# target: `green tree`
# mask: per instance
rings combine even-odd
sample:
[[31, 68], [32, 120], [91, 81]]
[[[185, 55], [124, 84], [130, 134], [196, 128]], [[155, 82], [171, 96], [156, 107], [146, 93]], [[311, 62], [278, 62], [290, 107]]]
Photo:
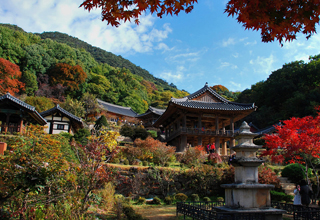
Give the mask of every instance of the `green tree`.
[[27, 95], [34, 95], [34, 94], [38, 89], [38, 84], [36, 74], [28, 70], [27, 70], [23, 72], [22, 75], [21, 81], [25, 84], [25, 91]]
[[61, 107], [78, 117], [82, 118], [85, 114], [85, 110], [82, 102], [71, 98], [72, 97], [68, 96], [65, 101], [64, 103], [61, 103]]
[[38, 112], [42, 112], [47, 110], [53, 108], [55, 105], [51, 99], [49, 98], [38, 96], [29, 96], [25, 98], [24, 102], [25, 102], [30, 105], [35, 107]]

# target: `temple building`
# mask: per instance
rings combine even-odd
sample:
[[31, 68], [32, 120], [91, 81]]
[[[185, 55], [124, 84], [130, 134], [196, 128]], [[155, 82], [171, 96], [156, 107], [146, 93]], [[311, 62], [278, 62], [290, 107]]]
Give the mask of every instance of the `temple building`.
[[215, 144], [217, 153], [223, 155], [227, 155], [227, 141], [231, 147], [235, 146], [235, 138], [234, 123], [248, 115], [257, 109], [254, 103], [246, 104], [232, 102], [224, 98], [209, 87], [207, 82], [204, 87], [190, 95], [179, 99], [172, 98], [169, 102], [167, 109], [164, 112], [153, 125], [155, 127], [159, 127], [162, 131], [166, 141], [169, 145], [176, 146], [176, 151], [180, 152], [184, 151], [187, 145], [195, 146], [202, 145]]
[[142, 120], [143, 126], [147, 129], [154, 129], [153, 124], [165, 111], [165, 109], [160, 109], [153, 107], [149, 106], [148, 110], [144, 113], [137, 116], [137, 117], [141, 122]]
[[67, 132], [72, 134], [76, 133], [78, 129], [84, 128], [83, 124], [82, 119], [72, 114], [64, 109], [58, 105], [55, 107], [40, 113], [42, 117], [43, 117], [47, 120], [46, 131], [49, 134], [58, 134], [62, 132]]
[[38, 113], [34, 107], [20, 100], [13, 96], [9, 93], [8, 93], [0, 97], [0, 113], [1, 129], [1, 133], [11, 133], [16, 132], [23, 133], [23, 127], [26, 123], [30, 123], [35, 124], [44, 125], [48, 122]]
[[98, 104], [105, 110], [103, 114], [105, 115], [108, 121], [115, 122], [121, 121], [127, 123], [133, 123], [137, 124], [139, 121], [136, 117], [138, 114], [135, 112], [129, 107], [125, 107], [117, 105], [103, 101], [99, 99], [97, 99]]

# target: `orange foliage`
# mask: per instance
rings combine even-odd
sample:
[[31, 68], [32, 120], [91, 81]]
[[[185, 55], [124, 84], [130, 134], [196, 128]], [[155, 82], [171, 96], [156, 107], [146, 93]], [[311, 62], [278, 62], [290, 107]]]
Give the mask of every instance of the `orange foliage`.
[[53, 67], [49, 73], [50, 77], [50, 81], [52, 85], [55, 85], [60, 84], [69, 88], [71, 91], [79, 89], [79, 84], [80, 84], [84, 83], [87, 77], [87, 74], [83, 71], [82, 67], [78, 65], [74, 66], [64, 63], [58, 63]]
[[217, 91], [222, 91], [222, 92], [226, 91], [230, 91], [224, 86], [220, 85], [216, 85], [212, 87], [209, 88], [214, 89], [212, 90], [219, 92]]
[[19, 78], [20, 80], [22, 74], [18, 65], [14, 64], [9, 61], [2, 58], [0, 58], [0, 93], [4, 94], [8, 92], [12, 94], [18, 93], [19, 92], [24, 89], [25, 84], [19, 81]]

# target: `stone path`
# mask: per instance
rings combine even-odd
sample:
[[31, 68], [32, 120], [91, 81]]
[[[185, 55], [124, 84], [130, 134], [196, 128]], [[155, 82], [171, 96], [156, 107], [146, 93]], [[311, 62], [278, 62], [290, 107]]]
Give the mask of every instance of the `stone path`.
[[282, 187], [282, 188], [286, 194], [288, 194], [294, 196], [294, 193], [293, 192], [296, 187], [296, 185], [295, 184], [290, 182], [287, 177], [278, 177], [279, 181], [280, 179], [280, 184]]

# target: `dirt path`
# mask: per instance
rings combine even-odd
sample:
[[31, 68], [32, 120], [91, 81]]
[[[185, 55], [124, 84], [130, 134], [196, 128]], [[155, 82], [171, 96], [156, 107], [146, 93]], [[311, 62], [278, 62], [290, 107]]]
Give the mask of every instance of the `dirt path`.
[[136, 212], [140, 214], [144, 217], [150, 220], [176, 220], [176, 206], [174, 205], [145, 205], [143, 206], [133, 206]]

